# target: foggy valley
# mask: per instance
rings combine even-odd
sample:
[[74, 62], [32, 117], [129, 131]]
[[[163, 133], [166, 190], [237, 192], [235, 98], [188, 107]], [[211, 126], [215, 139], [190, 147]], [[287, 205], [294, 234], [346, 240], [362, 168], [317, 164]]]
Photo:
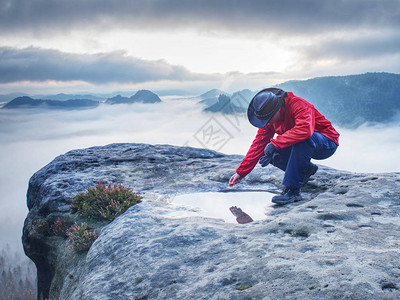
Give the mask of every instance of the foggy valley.
[[[74, 149], [117, 143], [140, 143], [163, 144], [207, 148], [229, 154], [238, 154], [245, 155], [256, 133], [256, 129], [249, 124], [245, 114], [228, 115], [222, 114], [205, 113], [193, 99], [162, 97], [163, 103], [107, 106], [103, 105], [91, 110], [65, 111], [29, 110], [0, 110], [0, 139], [2, 143], [0, 158], [1, 162], [0, 187], [1, 232], [3, 245], [9, 243], [21, 249], [20, 239], [22, 224], [27, 212], [25, 196], [30, 176], [57, 156]], [[400, 161], [398, 152], [400, 140], [393, 137], [398, 135], [399, 123], [395, 122], [390, 125], [386, 124], [373, 126], [363, 125], [355, 129], [345, 129], [334, 125], [341, 135], [339, 147], [335, 155], [320, 163], [334, 168], [356, 172], [392, 172], [400, 170]], [[233, 173], [237, 166], [232, 166]]]

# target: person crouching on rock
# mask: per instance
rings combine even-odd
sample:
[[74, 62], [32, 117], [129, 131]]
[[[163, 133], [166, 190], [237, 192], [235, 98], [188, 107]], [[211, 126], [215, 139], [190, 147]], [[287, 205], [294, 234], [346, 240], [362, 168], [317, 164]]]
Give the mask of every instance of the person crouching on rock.
[[282, 183], [284, 187], [282, 193], [272, 198], [272, 202], [281, 205], [302, 200], [300, 192], [301, 187], [306, 184], [310, 177], [316, 173], [318, 166], [311, 163], [311, 159], [325, 159], [333, 155], [339, 144], [339, 134], [332, 125], [312, 104], [290, 92], [286, 92], [277, 88], [269, 88], [262, 90], [255, 95], [249, 105], [247, 113], [249, 121], [252, 125], [259, 128], [255, 138], [243, 160], [233, 176], [228, 180], [231, 186], [238, 183], [251, 172], [258, 162], [264, 167], [271, 164], [277, 167], [285, 172]]

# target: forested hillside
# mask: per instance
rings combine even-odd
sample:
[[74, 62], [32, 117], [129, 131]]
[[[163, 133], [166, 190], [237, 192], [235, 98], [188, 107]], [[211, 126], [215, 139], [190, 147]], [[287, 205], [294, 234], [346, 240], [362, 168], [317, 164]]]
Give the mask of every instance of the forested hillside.
[[340, 124], [341, 126], [352, 127], [359, 125], [365, 122], [389, 122], [399, 115], [400, 109], [400, 74], [384, 73], [368, 73], [359, 75], [322, 77], [302, 81], [288, 81], [277, 86], [289, 92], [290, 91], [312, 103], [334, 123]]

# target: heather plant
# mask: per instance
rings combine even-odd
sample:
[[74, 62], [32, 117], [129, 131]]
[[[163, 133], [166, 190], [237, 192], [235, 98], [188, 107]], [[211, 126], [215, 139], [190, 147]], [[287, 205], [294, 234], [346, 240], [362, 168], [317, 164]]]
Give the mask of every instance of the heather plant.
[[111, 221], [124, 212], [131, 206], [141, 202], [142, 196], [134, 192], [129, 188], [125, 187], [121, 184], [106, 184], [100, 181], [95, 188], [87, 188], [87, 191], [79, 194], [74, 198], [71, 207], [72, 212], [77, 212], [80, 216], [89, 218], [90, 219]]
[[82, 222], [80, 226], [75, 222], [76, 223], [67, 230], [67, 235], [71, 241], [71, 245], [69, 247], [75, 251], [80, 252], [88, 250], [96, 239], [97, 239], [97, 235], [94, 231], [90, 231], [87, 224]]
[[50, 231], [53, 235], [65, 237], [66, 236], [67, 228], [67, 227], [63, 218], [58, 217], [56, 221], [50, 226]]
[[49, 229], [49, 225], [47, 221], [48, 220], [44, 218], [44, 219], [35, 220], [33, 223], [33, 230], [38, 233], [44, 234], [48, 234]]

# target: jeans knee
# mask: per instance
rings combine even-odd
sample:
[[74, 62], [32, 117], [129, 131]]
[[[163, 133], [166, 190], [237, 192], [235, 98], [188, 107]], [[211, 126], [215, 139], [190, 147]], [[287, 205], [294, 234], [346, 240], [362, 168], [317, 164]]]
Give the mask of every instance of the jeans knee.
[[303, 141], [297, 143], [292, 146], [292, 151], [311, 151], [315, 149], [316, 147], [315, 143], [313, 142], [311, 138], [310, 138]]
[[286, 170], [287, 162], [287, 160], [284, 155], [281, 154], [277, 152], [275, 152], [272, 157], [271, 164], [276, 167], [284, 171]]

